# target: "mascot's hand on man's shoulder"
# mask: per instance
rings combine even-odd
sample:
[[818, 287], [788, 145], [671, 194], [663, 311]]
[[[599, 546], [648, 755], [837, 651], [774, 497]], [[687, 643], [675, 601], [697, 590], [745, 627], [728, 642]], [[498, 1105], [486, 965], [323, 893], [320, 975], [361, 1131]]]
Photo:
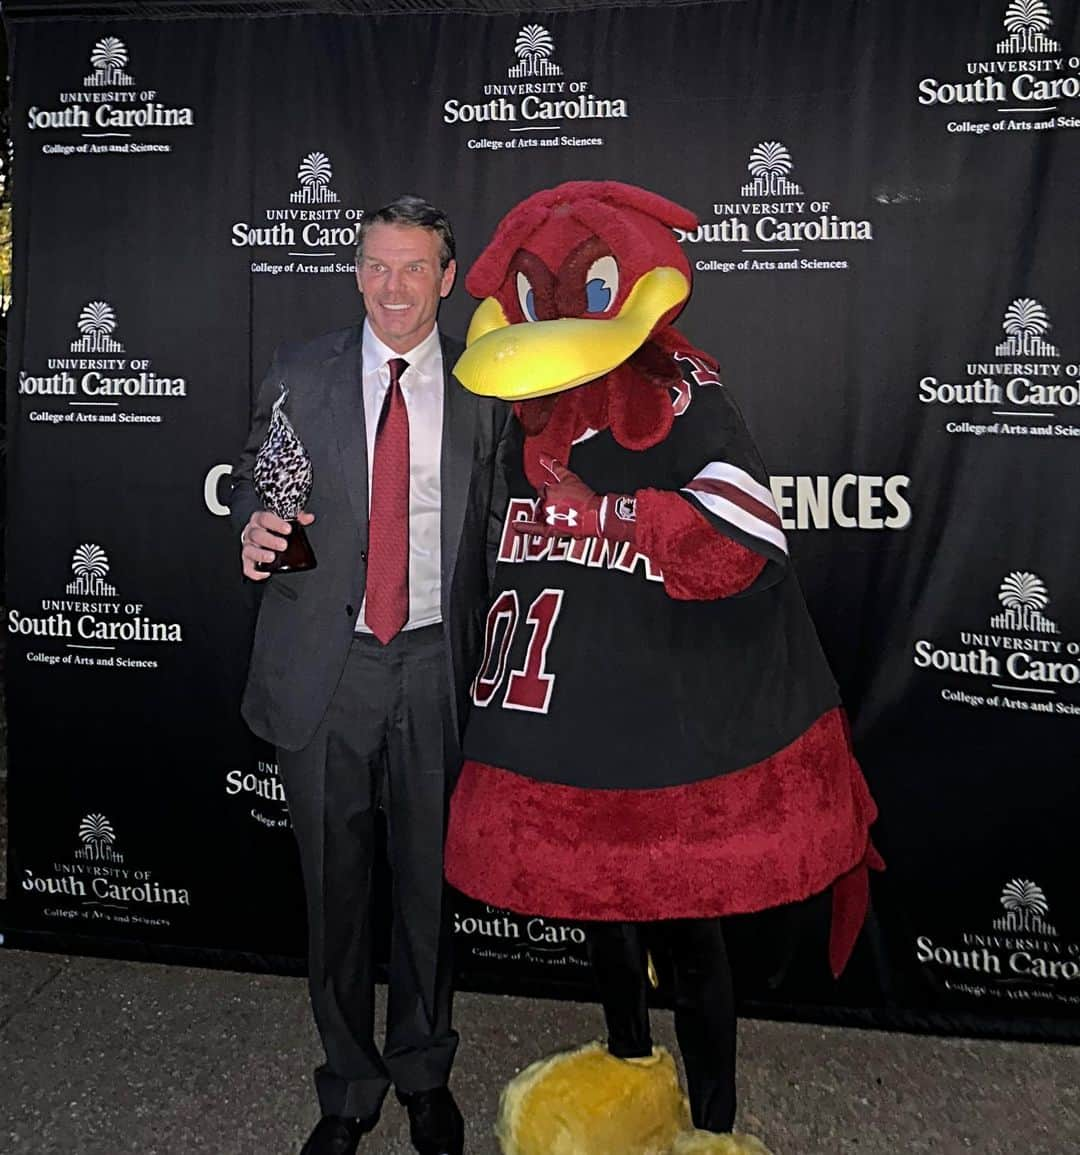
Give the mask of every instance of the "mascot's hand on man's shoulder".
[[598, 495], [579, 477], [561, 463], [550, 457], [542, 456], [539, 462], [554, 480], [541, 487], [538, 504], [538, 522], [515, 522], [515, 531], [533, 536], [548, 538], [568, 536], [574, 538], [604, 537], [616, 541], [633, 541], [636, 526], [634, 497], [618, 494]]

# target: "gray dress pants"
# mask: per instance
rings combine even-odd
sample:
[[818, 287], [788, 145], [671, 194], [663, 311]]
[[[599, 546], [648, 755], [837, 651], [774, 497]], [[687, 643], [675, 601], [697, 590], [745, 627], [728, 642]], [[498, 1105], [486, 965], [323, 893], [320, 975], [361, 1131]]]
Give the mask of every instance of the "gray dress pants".
[[[351, 645], [346, 667], [326, 714], [309, 744], [299, 751], [278, 750], [279, 764], [300, 855], [308, 910], [310, 997], [327, 1060], [314, 1074], [322, 1113], [363, 1118], [375, 1117], [391, 1082], [405, 1094], [446, 1085], [457, 1044], [451, 1021], [450, 908], [445, 896], [442, 856], [449, 791], [461, 757], [451, 718], [446, 645], [441, 624], [402, 632], [384, 646], [371, 635], [358, 634]], [[386, 816], [392, 884], [392, 924], [385, 1043], [380, 1050], [374, 1039], [374, 971], [371, 899], [377, 810]]]

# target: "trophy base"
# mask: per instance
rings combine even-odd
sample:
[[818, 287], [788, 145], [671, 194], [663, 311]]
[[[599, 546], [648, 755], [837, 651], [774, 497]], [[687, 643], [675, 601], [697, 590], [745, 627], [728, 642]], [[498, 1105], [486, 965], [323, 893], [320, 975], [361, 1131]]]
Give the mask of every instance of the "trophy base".
[[284, 573], [301, 572], [314, 569], [317, 565], [315, 555], [302, 525], [296, 519], [290, 522], [291, 529], [285, 549], [279, 552], [272, 562], [258, 563], [255, 568], [262, 572], [272, 573]]

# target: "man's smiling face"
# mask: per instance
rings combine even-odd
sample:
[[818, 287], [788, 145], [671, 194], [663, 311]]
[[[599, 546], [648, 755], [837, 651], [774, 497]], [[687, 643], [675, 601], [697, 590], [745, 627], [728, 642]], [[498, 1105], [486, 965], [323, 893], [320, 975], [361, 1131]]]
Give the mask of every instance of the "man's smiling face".
[[394, 352], [405, 353], [421, 342], [434, 328], [440, 300], [450, 293], [456, 273], [456, 262], [452, 259], [444, 270], [440, 268], [441, 239], [432, 229], [380, 222], [371, 226], [364, 236], [362, 253], [357, 262], [357, 285], [364, 298], [367, 318], [375, 335]]

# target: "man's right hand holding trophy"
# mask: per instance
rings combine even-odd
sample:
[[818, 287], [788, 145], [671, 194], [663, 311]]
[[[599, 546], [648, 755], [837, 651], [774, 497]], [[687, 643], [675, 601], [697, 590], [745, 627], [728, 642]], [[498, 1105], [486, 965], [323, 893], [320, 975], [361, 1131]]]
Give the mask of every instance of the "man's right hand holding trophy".
[[253, 469], [254, 483], [267, 508], [253, 513], [241, 534], [243, 575], [253, 581], [262, 581], [277, 572], [297, 572], [315, 568], [316, 560], [303, 528], [315, 520], [314, 515], [303, 508], [310, 496], [313, 482], [310, 458], [283, 409], [289, 391], [283, 383], [281, 394], [274, 405], [266, 439], [259, 451]]

